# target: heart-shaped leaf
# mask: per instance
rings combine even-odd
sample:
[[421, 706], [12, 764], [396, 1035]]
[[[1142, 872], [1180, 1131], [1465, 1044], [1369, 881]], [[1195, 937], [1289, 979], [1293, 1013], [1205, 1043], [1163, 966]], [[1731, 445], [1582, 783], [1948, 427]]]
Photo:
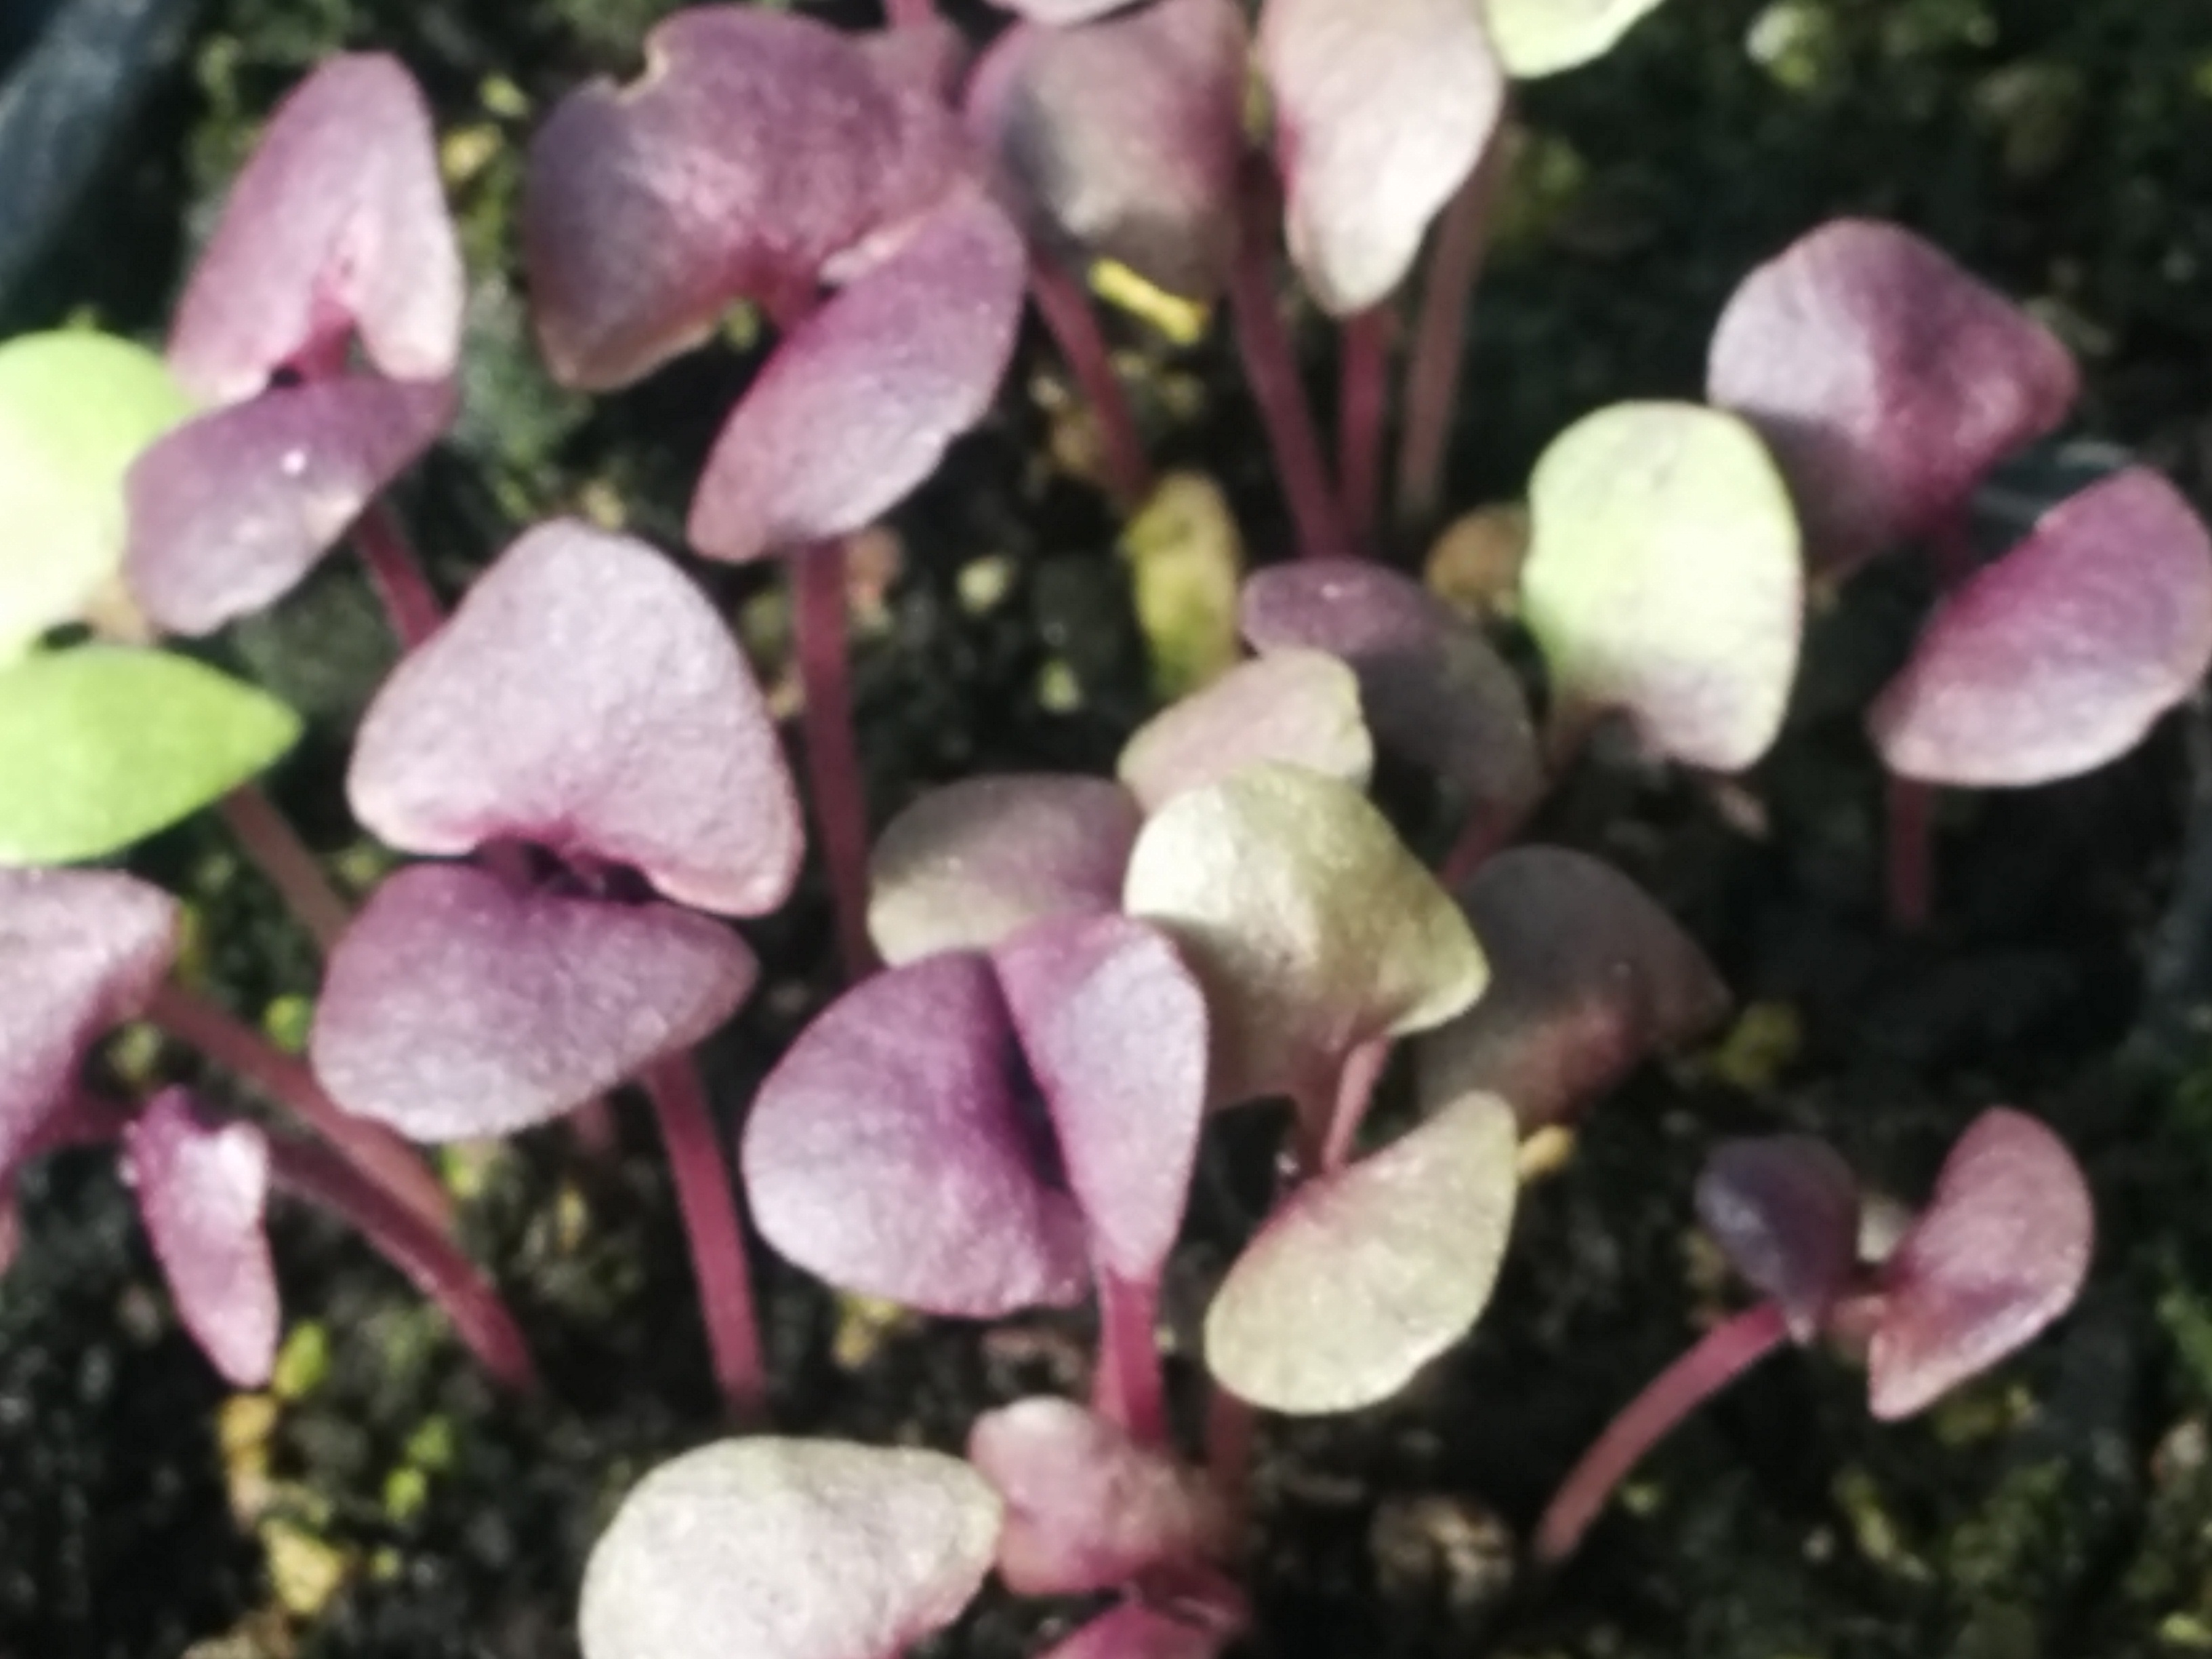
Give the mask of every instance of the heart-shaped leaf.
[[1565, 729], [1607, 709], [1626, 712], [1654, 750], [1692, 765], [1733, 772], [1755, 762], [1778, 734], [1798, 659], [1803, 579], [1798, 532], [1786, 486], [1757, 434], [1733, 416], [1688, 404], [1632, 402], [1589, 415], [1557, 438], [1540, 459], [1529, 485], [1534, 539], [1522, 574], [1522, 611], [1552, 672], [1557, 721]]
[[1536, 78], [1577, 67], [1607, 54], [1636, 22], [1657, 8], [1662, 0], [1486, 0], [1490, 32], [1498, 55], [1510, 75], [1518, 79]]
[[30, 658], [0, 673], [0, 864], [52, 864], [105, 857], [191, 815], [265, 769], [290, 748], [301, 732], [297, 715], [267, 696], [188, 659], [155, 651], [89, 646]]
[[274, 1368], [280, 1324], [278, 1291], [263, 1218], [270, 1182], [270, 1149], [262, 1132], [250, 1122], [213, 1123], [204, 1120], [186, 1091], [173, 1088], [161, 1092], [125, 1132], [123, 1165], [182, 1322], [219, 1372], [237, 1388], [255, 1389], [267, 1384]]
[[529, 531], [474, 585], [450, 621], [394, 672], [362, 722], [347, 788], [357, 817], [388, 843], [422, 854], [459, 854], [500, 838], [522, 839], [583, 860], [633, 866], [666, 897], [720, 914], [754, 915], [776, 908], [791, 891], [804, 851], [799, 808], [774, 725], [744, 656], [710, 602], [672, 563], [643, 543], [562, 520]]
[[1242, 118], [1247, 40], [1242, 13], [1231, 0], [1160, 0], [1157, 3], [1081, 28], [1024, 23], [1005, 32], [975, 72], [967, 97], [968, 123], [994, 155], [1024, 210], [1071, 256], [1114, 258], [1168, 292], [1207, 299], [1220, 288], [1234, 234], [1234, 192], [1244, 146]]
[[277, 368], [326, 353], [354, 331], [376, 368], [397, 380], [443, 380], [456, 369], [460, 344], [465, 280], [441, 179], [429, 112], [417, 86], [398, 60], [381, 54], [343, 54], [326, 61], [280, 105], [232, 191], [176, 312], [169, 349], [170, 365], [187, 387], [211, 404], [234, 403], [258, 392]]
[[119, 568], [125, 539], [125, 475], [144, 447], [191, 413], [191, 404], [159, 357], [131, 343], [87, 330], [26, 335], [0, 344], [0, 522], [9, 526], [10, 552], [0, 563], [0, 664], [13, 659], [53, 627], [86, 618]]
[[11, 1172], [50, 1115], [66, 1106], [82, 1053], [100, 1035], [136, 1012], [166, 972], [176, 950], [180, 913], [173, 899], [160, 890], [119, 872], [0, 869], [0, 1183]]
[[1028, 263], [1020, 234], [998, 208], [980, 195], [961, 195], [938, 210], [897, 248], [799, 325], [779, 345], [717, 438], [691, 506], [688, 535], [701, 552], [728, 561], [749, 560], [859, 530], [890, 509], [934, 470], [948, 446], [988, 411], [1010, 358], [1023, 307]]
[[1872, 1414], [1885, 1420], [1906, 1418], [2024, 1345], [2072, 1305], [2087, 1276], [2095, 1228], [2087, 1181], [2063, 1142], [2035, 1119], [2007, 1109], [1992, 1109], [1975, 1119], [1948, 1154], [1929, 1203], [1884, 1266], [1885, 1299], [1868, 1356]]
[[2154, 471], [2131, 467], [2083, 490], [2044, 515], [2027, 539], [1959, 586], [1939, 606], [1906, 665], [1869, 710], [1869, 726], [1890, 770], [1923, 781], [1972, 787], [2027, 786], [2075, 775], [2109, 763], [2137, 744], [2154, 721], [2194, 689], [2212, 663], [2212, 538], [2181, 495]]
[[999, 1541], [997, 1570], [1009, 1589], [1021, 1595], [1079, 1595], [1122, 1586], [1156, 1564], [1222, 1559], [1233, 1541], [1229, 1513], [1209, 1480], [1161, 1449], [1139, 1444], [1123, 1429], [1064, 1399], [1040, 1395], [985, 1413], [970, 1431], [968, 1456], [1006, 1502], [1006, 1523]]
[[1001, 1504], [983, 1479], [961, 1461], [933, 1451], [758, 1437], [706, 1445], [659, 1466], [631, 1491], [594, 1547], [585, 1573], [578, 1632], [585, 1659], [896, 1659], [911, 1644], [955, 1620], [989, 1571], [1000, 1524]]
[[1051, 917], [1108, 914], [1119, 910], [1122, 882], [1142, 816], [1129, 793], [1108, 780], [1065, 775], [1022, 775], [967, 779], [925, 793], [893, 820], [879, 836], [871, 858], [870, 935], [884, 960], [895, 966], [943, 950], [988, 948], [1030, 923]]
[[1811, 556], [1824, 568], [1844, 569], [1907, 538], [1926, 535], [1956, 512], [1994, 463], [2059, 424], [2078, 393], [2078, 375], [2069, 353], [2051, 332], [1929, 243], [1893, 223], [1844, 218], [1822, 225], [1746, 277], [1724, 311], [1711, 342], [1707, 384], [1710, 400], [1753, 422], [1772, 445], [1795, 488]]
[[1132, 737], [1119, 757], [1118, 775], [1147, 811], [1156, 811], [1176, 794], [1214, 782], [1261, 760], [1293, 763], [1364, 791], [1372, 771], [1373, 747], [1362, 716], [1358, 682], [1345, 663], [1321, 651], [1291, 650], [1248, 661], [1153, 717]]
[[1420, 1097], [1437, 1106], [1480, 1089], [1510, 1101], [1524, 1131], [1570, 1120], [1649, 1056], [1688, 1042], [1717, 1024], [1729, 1008], [1728, 992], [1698, 945], [1629, 879], [1596, 859], [1563, 848], [1527, 846], [1498, 854], [1467, 884], [1461, 902], [1492, 966], [1491, 987], [1474, 1007], [1420, 1039], [1418, 1048]]
[[1347, 785], [1294, 766], [1267, 762], [1175, 798], [1149, 821], [1136, 842], [1124, 890], [1127, 911], [1165, 926], [1183, 946], [1207, 988], [1214, 1022], [1213, 1100], [1223, 1105], [1278, 1092], [1310, 1101], [1333, 1092], [1338, 1071], [1352, 1049], [1375, 1037], [1427, 1029], [1465, 1009], [1483, 990], [1488, 969], [1464, 917], [1370, 803]]
[[654, 1060], [691, 1047], [726, 1021], [749, 993], [757, 970], [749, 951], [730, 929], [707, 918], [659, 903], [636, 906], [508, 887], [493, 875], [467, 866], [419, 866], [403, 870], [381, 884], [331, 956], [310, 1043], [315, 1074], [343, 1108], [426, 1142], [495, 1136], [553, 1119], [635, 1075]]
[[1518, 1133], [1511, 1109], [1498, 1097], [1476, 1094], [1457, 1101], [1381, 1152], [1299, 1188], [1273, 1214], [1231, 1268], [1206, 1316], [1206, 1364], [1220, 1385], [1260, 1407], [1301, 1415], [1352, 1410], [1387, 1399], [1468, 1329], [1486, 1304], [1507, 1241], [1519, 1182], [1515, 1165]]
[[1255, 572], [1243, 584], [1240, 604], [1242, 630], [1255, 648], [1268, 654], [1303, 647], [1329, 653], [1349, 664], [1358, 678], [1361, 708], [1377, 745], [1436, 774], [1446, 785], [1474, 806], [1516, 807], [1534, 797], [1540, 777], [1534, 734], [1519, 678], [1483, 635], [1418, 583], [1370, 560], [1304, 559]]
[[1479, 5], [1466, 0], [1269, 0], [1261, 11], [1256, 59], [1275, 100], [1277, 159], [1286, 189], [1286, 232], [1291, 254], [1318, 302], [1339, 317], [1356, 313], [1385, 300], [1410, 269], [1431, 220], [1469, 175], [1497, 125], [1504, 103], [1505, 78], [1490, 45]]
[[907, 94], [853, 39], [815, 20], [738, 7], [699, 6], [673, 13], [647, 36], [645, 75], [627, 88], [595, 82], [565, 97], [531, 143], [524, 202], [526, 254], [539, 340], [554, 376], [566, 385], [596, 390], [627, 384], [707, 338], [734, 300], [760, 299], [775, 309], [807, 299], [832, 259], [916, 215], [942, 193], [958, 161], [956, 125], [943, 105]]
[[200, 416], [151, 446], [131, 468], [128, 481], [131, 527], [125, 574], [132, 595], [152, 620], [165, 631], [201, 635], [273, 603], [302, 580], [370, 501], [430, 446], [452, 419], [455, 399], [450, 381], [405, 382], [362, 376], [342, 377], [270, 390], [247, 402]]
[[1208, 1021], [1203, 991], [1165, 934], [1118, 915], [1040, 923], [996, 947], [992, 960], [1027, 1063], [1047, 1105], [1066, 1177], [1090, 1225], [1094, 1255], [1119, 1279], [1147, 1285], [1159, 1281], [1182, 1218], [1207, 1097]]
[[988, 957], [965, 952], [940, 954], [882, 974], [848, 992], [800, 1036], [760, 1088], [744, 1130], [741, 1167], [758, 1229], [781, 1254], [835, 1285], [933, 1312], [988, 1319], [1028, 1306], [1073, 1304], [1089, 1285], [1084, 1218], [1075, 1200], [1055, 1180], [1057, 1153], [1043, 1107], [1032, 1098], [1006, 1004]]
[[1780, 1304], [1796, 1340], [1808, 1343], [1817, 1334], [1839, 1296], [1846, 1290], [1856, 1265], [1860, 1206], [1856, 1181], [1839, 1155], [1826, 1141], [1801, 1134], [1725, 1141], [1711, 1152], [1696, 1184], [1696, 1206], [1700, 1222], [1745, 1280]]

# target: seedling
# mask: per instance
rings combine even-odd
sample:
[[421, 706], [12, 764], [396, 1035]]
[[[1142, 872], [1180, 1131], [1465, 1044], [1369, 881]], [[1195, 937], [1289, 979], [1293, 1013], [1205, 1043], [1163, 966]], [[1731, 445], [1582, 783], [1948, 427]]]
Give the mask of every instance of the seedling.
[[[286, 99], [233, 187], [222, 216], [177, 308], [167, 356], [179, 383], [208, 410], [152, 446], [132, 469], [127, 580], [137, 602], [163, 630], [198, 635], [270, 604], [298, 583], [388, 485], [441, 434], [453, 416], [462, 323], [463, 271], [441, 185], [428, 111], [411, 77], [393, 58], [347, 54], [327, 62]], [[413, 643], [434, 623], [439, 607], [391, 520], [373, 514], [356, 533], [403, 641]]]
[[[728, 632], [698, 589], [645, 544], [574, 524], [555, 522], [527, 533], [475, 584], [450, 622], [400, 665], [364, 718], [347, 787], [357, 817], [392, 846], [430, 856], [483, 853], [495, 866], [418, 866], [388, 878], [333, 953], [311, 1042], [315, 1072], [346, 1109], [428, 1141], [501, 1134], [575, 1110], [623, 1081], [642, 1077], [659, 1113], [688, 1224], [720, 1380], [735, 1411], [757, 1412], [766, 1386], [730, 1184], [688, 1050], [726, 1021], [752, 988], [757, 965], [733, 932], [682, 904], [726, 916], [772, 909], [790, 890], [803, 847], [796, 800], [759, 690]], [[625, 872], [676, 903], [629, 900]]]
[[2020, 787], [2073, 775], [2116, 759], [2212, 665], [2212, 541], [2179, 494], [2147, 469], [2131, 468], [2057, 505], [2009, 553], [1981, 568], [1969, 534], [1970, 499], [1996, 463], [2060, 423], [2079, 389], [2072, 359], [2050, 331], [1925, 243], [1893, 225], [1845, 219], [1821, 227], [1747, 279], [1726, 309], [1711, 344], [1710, 395], [1759, 424], [1789, 471], [1818, 566], [1835, 577], [1903, 543], [1929, 546], [1946, 594], [1905, 667], [1871, 709], [1869, 727], [1890, 772], [1889, 908], [1900, 927], [1919, 926], [1930, 907], [1929, 785]]
[[746, 1190], [762, 1232], [782, 1254], [835, 1285], [926, 1310], [975, 1318], [1080, 1302], [1095, 1277], [1100, 1299], [1103, 1350], [1097, 1390], [1099, 1406], [1148, 1443], [1164, 1438], [1164, 1418], [1154, 1329], [1159, 1280], [1181, 1221], [1206, 1096], [1209, 1030], [1206, 999], [1173, 945], [1158, 931], [1115, 915], [1038, 922], [986, 951], [945, 951], [891, 970], [850, 991], [803, 1035], [763, 1085], [744, 1132], [741, 1159]]
[[1562, 1484], [1536, 1530], [1538, 1557], [1556, 1563], [1571, 1554], [1619, 1481], [1685, 1415], [1790, 1337], [1804, 1343], [1822, 1334], [1868, 1364], [1870, 1412], [1883, 1421], [1909, 1417], [2022, 1346], [2072, 1305], [2087, 1273], [2094, 1229], [2087, 1182], [2065, 1146], [2036, 1120], [2001, 1107], [1976, 1117], [1946, 1158], [1929, 1202], [1882, 1261], [1860, 1261], [1858, 1196], [1848, 1170], [1825, 1143], [1794, 1136], [1719, 1147], [1700, 1180], [1698, 1208], [1707, 1229], [1739, 1271], [1767, 1298], [1718, 1324], [1620, 1413]]
[[785, 336], [720, 434], [693, 501], [688, 533], [699, 552], [728, 561], [789, 557], [799, 670], [806, 693], [807, 755], [848, 975], [871, 965], [864, 921], [866, 817], [849, 712], [842, 540], [895, 505], [933, 470], [948, 444], [982, 416], [1007, 365], [1020, 313], [1024, 260], [1020, 234], [971, 177], [954, 118], [889, 48], [879, 52], [813, 21], [728, 7], [679, 11], [648, 35], [647, 76], [628, 91], [597, 82], [567, 97], [533, 140], [524, 213], [538, 337], [556, 379], [582, 388], [620, 386], [700, 343], [732, 302], [756, 301]]
[[[87, 1048], [116, 1025], [143, 1014], [171, 1018], [179, 994], [161, 984], [176, 948], [179, 911], [169, 896], [128, 876], [106, 872], [0, 871], [0, 994], [9, 1021], [0, 1073], [0, 1182], [10, 1183], [27, 1159], [67, 1145], [119, 1143], [122, 1164], [183, 1322], [223, 1376], [242, 1388], [266, 1383], [279, 1335], [276, 1291], [261, 1217], [272, 1182], [344, 1218], [447, 1309], [461, 1335], [495, 1376], [520, 1388], [531, 1382], [530, 1358], [505, 1310], [435, 1224], [379, 1181], [382, 1167], [342, 1136], [334, 1143], [360, 1160], [352, 1164], [312, 1144], [217, 1115], [177, 1088], [161, 1091], [142, 1111], [84, 1090], [78, 1074]], [[320, 1116], [313, 1101], [303, 1101], [310, 1122]]]

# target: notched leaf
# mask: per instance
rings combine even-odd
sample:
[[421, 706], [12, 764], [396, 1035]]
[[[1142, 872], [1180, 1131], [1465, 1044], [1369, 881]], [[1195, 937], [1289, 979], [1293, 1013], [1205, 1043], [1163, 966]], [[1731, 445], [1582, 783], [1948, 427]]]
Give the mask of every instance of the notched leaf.
[[327, 352], [356, 332], [374, 366], [394, 380], [441, 380], [454, 373], [460, 352], [464, 276], [440, 175], [429, 111], [416, 84], [398, 60], [382, 54], [344, 54], [328, 60], [283, 100], [231, 190], [217, 226], [177, 307], [168, 351], [170, 364], [185, 385], [210, 404], [234, 404], [260, 392], [277, 369]]
[[527, 532], [473, 586], [451, 619], [394, 672], [362, 720], [348, 781], [348, 796], [360, 821], [389, 844], [428, 855], [461, 855], [496, 839], [523, 839], [585, 863], [633, 866], [668, 898], [724, 915], [757, 915], [776, 908], [794, 884], [804, 848], [799, 807], [775, 730], [748, 664], [712, 604], [670, 561], [643, 543], [564, 520]]
[[2087, 1181], [2066, 1146], [2040, 1121], [2002, 1107], [1978, 1115], [1955, 1145], [1940, 1172], [1933, 1198], [1884, 1266], [1884, 1301], [1869, 1353], [1869, 1406], [1875, 1417], [1891, 1420], [1911, 1415], [2026, 1344], [2072, 1305], [2087, 1276], [2095, 1223]]

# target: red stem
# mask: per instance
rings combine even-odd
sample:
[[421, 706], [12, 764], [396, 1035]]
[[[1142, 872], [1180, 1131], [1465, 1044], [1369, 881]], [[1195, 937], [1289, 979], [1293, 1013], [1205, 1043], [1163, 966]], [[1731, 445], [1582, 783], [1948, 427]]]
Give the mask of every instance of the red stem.
[[1413, 343], [1407, 358], [1403, 399], [1403, 431], [1399, 454], [1396, 514], [1401, 524], [1423, 526], [1432, 521], [1439, 507], [1443, 469], [1459, 392], [1472, 296], [1486, 257], [1494, 207], [1510, 169], [1513, 141], [1504, 117], [1472, 173], [1443, 212], [1425, 276]]
[[1382, 460], [1387, 419], [1389, 365], [1395, 316], [1386, 305], [1378, 305], [1345, 320], [1340, 334], [1340, 392], [1339, 410], [1339, 470], [1348, 531], [1362, 549], [1372, 544], [1379, 512]]
[[498, 1292], [442, 1233], [426, 1224], [422, 1217], [325, 1146], [271, 1135], [272, 1178], [282, 1188], [332, 1212], [360, 1232], [369, 1243], [447, 1313], [459, 1337], [490, 1375], [512, 1389], [526, 1392], [536, 1386], [535, 1370], [526, 1344]]
[[1329, 478], [1311, 408], [1300, 378], [1295, 351], [1279, 307], [1273, 236], [1277, 191], [1263, 164], [1256, 163], [1249, 170], [1246, 186], [1240, 193], [1242, 216], [1238, 245], [1229, 274], [1228, 297], [1236, 338], [1251, 393], [1257, 404], [1304, 556], [1347, 554], [1353, 545]]
[[1533, 1547], [1536, 1560], [1554, 1565], [1572, 1553], [1615, 1488], [1645, 1454], [1686, 1416], [1778, 1346], [1788, 1332], [1780, 1305], [1769, 1300], [1741, 1312], [1716, 1326], [1652, 1381], [1607, 1427], [1561, 1484], [1539, 1523]]
[[1143, 1444], [1162, 1446], [1169, 1443], [1164, 1388], [1157, 1337], [1158, 1291], [1157, 1284], [1124, 1279], [1102, 1266], [1097, 1274], [1100, 1324], [1100, 1349], [1092, 1405], [1099, 1415], [1119, 1423]]
[[388, 504], [380, 500], [373, 501], [354, 527], [354, 538], [393, 630], [404, 650], [411, 650], [426, 641], [442, 623], [445, 612], [404, 532]]
[[326, 876], [319, 861], [259, 785], [249, 782], [222, 799], [217, 808], [229, 830], [283, 900], [290, 914], [328, 956], [353, 920], [351, 908]]
[[1230, 1535], [1241, 1535], [1249, 1508], [1251, 1473], [1257, 1437], [1256, 1412], [1251, 1405], [1215, 1382], [1208, 1386], [1204, 1430], [1206, 1468], [1231, 1519]]
[[1063, 264], [1041, 251], [1032, 252], [1030, 294], [1085, 398], [1096, 422], [1106, 485], [1124, 513], [1133, 509], [1150, 495], [1153, 480], [1127, 392], [1114, 368], [1098, 316], [1082, 283]]
[[866, 928], [867, 823], [865, 790], [855, 738], [850, 689], [843, 542], [831, 540], [787, 555], [792, 592], [793, 624], [804, 703], [804, 748], [810, 791], [831, 889], [842, 962], [848, 982], [858, 982], [873, 970], [877, 962]]
[[278, 1049], [253, 1030], [217, 1006], [172, 981], [157, 987], [143, 1014], [152, 1024], [280, 1104], [337, 1150], [368, 1182], [441, 1235], [452, 1231], [452, 1208], [448, 1195], [418, 1156], [403, 1140], [374, 1123], [349, 1115], [323, 1090], [305, 1062]]
[[688, 1054], [658, 1062], [641, 1079], [658, 1115], [684, 1218], [716, 1379], [732, 1418], [741, 1423], [758, 1423], [767, 1417], [768, 1382], [735, 1189], [694, 1059]]
[[935, 0], [885, 0], [884, 9], [887, 22], [893, 27], [911, 27], [933, 23], [938, 17]]
[[1352, 1050], [1343, 1066], [1335, 1095], [1330, 1104], [1327, 1131], [1321, 1146], [1316, 1174], [1327, 1175], [1343, 1169], [1348, 1161], [1358, 1131], [1371, 1103], [1374, 1090], [1388, 1064], [1392, 1048], [1389, 1037], [1376, 1038]]

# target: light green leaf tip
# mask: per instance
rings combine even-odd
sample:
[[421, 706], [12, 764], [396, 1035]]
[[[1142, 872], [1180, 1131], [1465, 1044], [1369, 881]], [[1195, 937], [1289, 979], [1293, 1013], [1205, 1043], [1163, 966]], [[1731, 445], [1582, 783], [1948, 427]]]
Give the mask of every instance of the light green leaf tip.
[[1488, 16], [1493, 46], [1509, 74], [1516, 79], [1538, 78], [1581, 66], [1607, 53], [1636, 22], [1657, 8], [1662, 0], [1488, 0]]
[[31, 657], [0, 672], [0, 864], [47, 865], [96, 858], [116, 852], [193, 813], [266, 769], [297, 741], [301, 721], [291, 710], [259, 691], [186, 658], [150, 650], [93, 646]]
[[1755, 762], [1778, 732], [1796, 669], [1802, 629], [1803, 565], [1800, 532], [1785, 482], [1760, 439], [1745, 422], [1698, 404], [1656, 403], [1619, 404], [1583, 418], [1557, 438], [1539, 459], [1529, 486], [1533, 540], [1522, 574], [1522, 614], [1545, 655], [1554, 689], [1554, 724], [1566, 732], [1607, 709], [1626, 712], [1653, 750], [1690, 765], [1735, 772]]
[[6, 550], [0, 556], [0, 663], [15, 659], [51, 627], [82, 619], [117, 574], [125, 549], [126, 523], [123, 482], [131, 463], [149, 442], [193, 413], [193, 406], [158, 356], [131, 343], [88, 330], [27, 334], [0, 344], [0, 526], [5, 526]]

